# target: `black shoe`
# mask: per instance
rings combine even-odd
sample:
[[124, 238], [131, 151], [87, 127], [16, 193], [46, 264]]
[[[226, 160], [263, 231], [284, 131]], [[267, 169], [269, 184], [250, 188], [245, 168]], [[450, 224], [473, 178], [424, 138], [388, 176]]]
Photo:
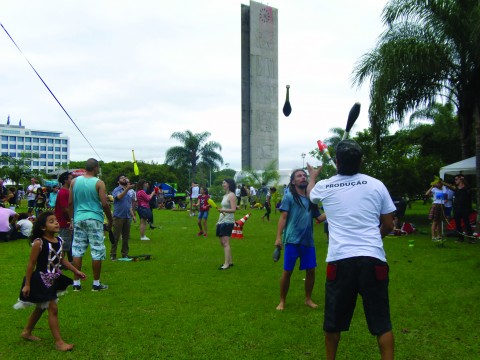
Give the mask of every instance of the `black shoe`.
[[81, 285], [73, 285], [73, 291], [76, 292], [81, 291], [82, 288]]
[[222, 265], [217, 269], [220, 270], [227, 270], [231, 267], [229, 266], [226, 268], [222, 267], [224, 266]]
[[156, 227], [157, 226], [151, 225], [150, 224], [150, 229], [155, 229]]
[[92, 291], [96, 292], [104, 290], [107, 290], [108, 289], [108, 285], [102, 284], [101, 283], [98, 285], [93, 285], [92, 287]]

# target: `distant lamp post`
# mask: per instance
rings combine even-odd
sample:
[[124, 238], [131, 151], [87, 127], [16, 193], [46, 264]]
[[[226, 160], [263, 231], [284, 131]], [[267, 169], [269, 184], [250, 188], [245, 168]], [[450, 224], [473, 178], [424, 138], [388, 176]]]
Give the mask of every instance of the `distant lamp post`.
[[305, 166], [304, 163], [306, 154], [304, 153], [301, 154], [302, 160], [302, 168], [306, 167]]

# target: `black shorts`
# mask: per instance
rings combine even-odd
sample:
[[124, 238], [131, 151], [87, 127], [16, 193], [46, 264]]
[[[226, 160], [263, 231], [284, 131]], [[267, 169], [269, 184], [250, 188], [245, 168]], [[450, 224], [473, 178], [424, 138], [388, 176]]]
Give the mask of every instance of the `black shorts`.
[[216, 236], [219, 237], [223, 237], [227, 236], [230, 237], [232, 233], [232, 231], [234, 227], [234, 223], [220, 223], [222, 224], [217, 224], [216, 229]]
[[377, 336], [384, 334], [392, 329], [390, 314], [388, 292], [389, 276], [388, 278], [389, 268], [387, 263], [372, 257], [354, 257], [332, 262], [327, 264], [327, 274], [325, 293], [324, 331], [333, 333], [335, 332], [348, 331], [356, 304], [358, 293], [362, 296], [365, 315], [370, 333]]
[[149, 221], [150, 222], [152, 222], [152, 218], [153, 218], [152, 212], [150, 208], [140, 207], [140, 205], [137, 209], [140, 219], [145, 219]]

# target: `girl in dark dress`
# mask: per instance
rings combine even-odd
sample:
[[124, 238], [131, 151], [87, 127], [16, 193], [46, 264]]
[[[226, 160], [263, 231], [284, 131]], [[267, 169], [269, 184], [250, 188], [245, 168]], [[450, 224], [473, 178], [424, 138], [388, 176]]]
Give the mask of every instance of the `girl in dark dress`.
[[60, 334], [58, 318], [57, 295], [64, 293], [67, 287], [73, 283], [71, 279], [63, 275], [60, 269], [60, 264], [74, 273], [82, 279], [86, 278], [85, 274], [76, 269], [71, 263], [62, 258], [62, 238], [54, 236], [59, 230], [59, 224], [53, 212], [48, 210], [39, 215], [33, 227], [31, 237], [32, 247], [25, 277], [23, 281], [19, 299], [13, 308], [18, 309], [36, 305], [21, 335], [26, 340], [36, 341], [41, 340], [31, 333], [45, 310], [48, 310], [48, 322], [58, 350], [63, 351], [73, 350], [73, 344], [65, 343]]

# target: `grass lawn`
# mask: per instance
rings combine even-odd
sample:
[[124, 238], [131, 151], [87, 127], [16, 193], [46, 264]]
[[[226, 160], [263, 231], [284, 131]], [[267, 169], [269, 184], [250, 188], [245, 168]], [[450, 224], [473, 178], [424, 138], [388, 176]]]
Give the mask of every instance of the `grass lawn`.
[[[43, 339], [37, 343], [23, 341], [19, 336], [32, 310], [15, 310], [11, 307], [17, 299], [29, 254], [28, 242], [21, 240], [0, 244], [0, 271], [2, 275], [0, 297], [0, 359], [294, 359], [324, 359], [324, 348], [322, 332], [326, 242], [322, 224], [315, 227], [318, 268], [313, 298], [320, 305], [316, 311], [304, 306], [304, 272], [294, 271], [285, 312], [274, 310], [279, 300], [279, 281], [282, 271], [282, 262], [273, 263], [272, 258], [278, 215], [273, 213], [271, 222], [262, 222], [263, 211], [255, 209], [245, 226], [243, 240], [231, 240], [235, 266], [227, 271], [216, 270], [223, 261], [223, 251], [213, 233], [217, 215], [212, 209], [209, 221], [210, 235], [206, 238], [197, 236], [196, 218], [189, 217], [187, 212], [162, 210], [153, 212], [158, 229], [146, 231], [152, 241], [139, 241], [138, 225], [132, 225], [131, 254], [153, 254], [153, 260], [136, 262], [104, 261], [101, 280], [111, 287], [105, 292], [91, 293], [92, 274], [89, 256], [84, 259], [84, 271], [89, 278], [83, 282], [83, 292], [70, 292], [59, 301], [59, 315], [61, 331], [65, 341], [75, 343], [75, 350], [67, 354], [56, 352], [45, 314], [39, 322], [35, 334]], [[406, 214], [419, 227], [419, 233], [413, 236], [387, 237], [384, 241], [390, 268], [390, 287], [391, 311], [395, 334], [397, 359], [480, 359], [480, 313], [478, 306], [480, 291], [480, 244], [456, 244], [451, 237], [444, 248], [436, 247], [430, 239], [427, 217], [428, 207], [418, 202]], [[368, 333], [360, 299], [350, 330], [343, 334], [337, 359], [379, 359], [375, 338]], [[408, 239], [415, 239], [415, 247], [408, 247]], [[236, 213], [236, 220], [246, 213], [241, 211]]]

